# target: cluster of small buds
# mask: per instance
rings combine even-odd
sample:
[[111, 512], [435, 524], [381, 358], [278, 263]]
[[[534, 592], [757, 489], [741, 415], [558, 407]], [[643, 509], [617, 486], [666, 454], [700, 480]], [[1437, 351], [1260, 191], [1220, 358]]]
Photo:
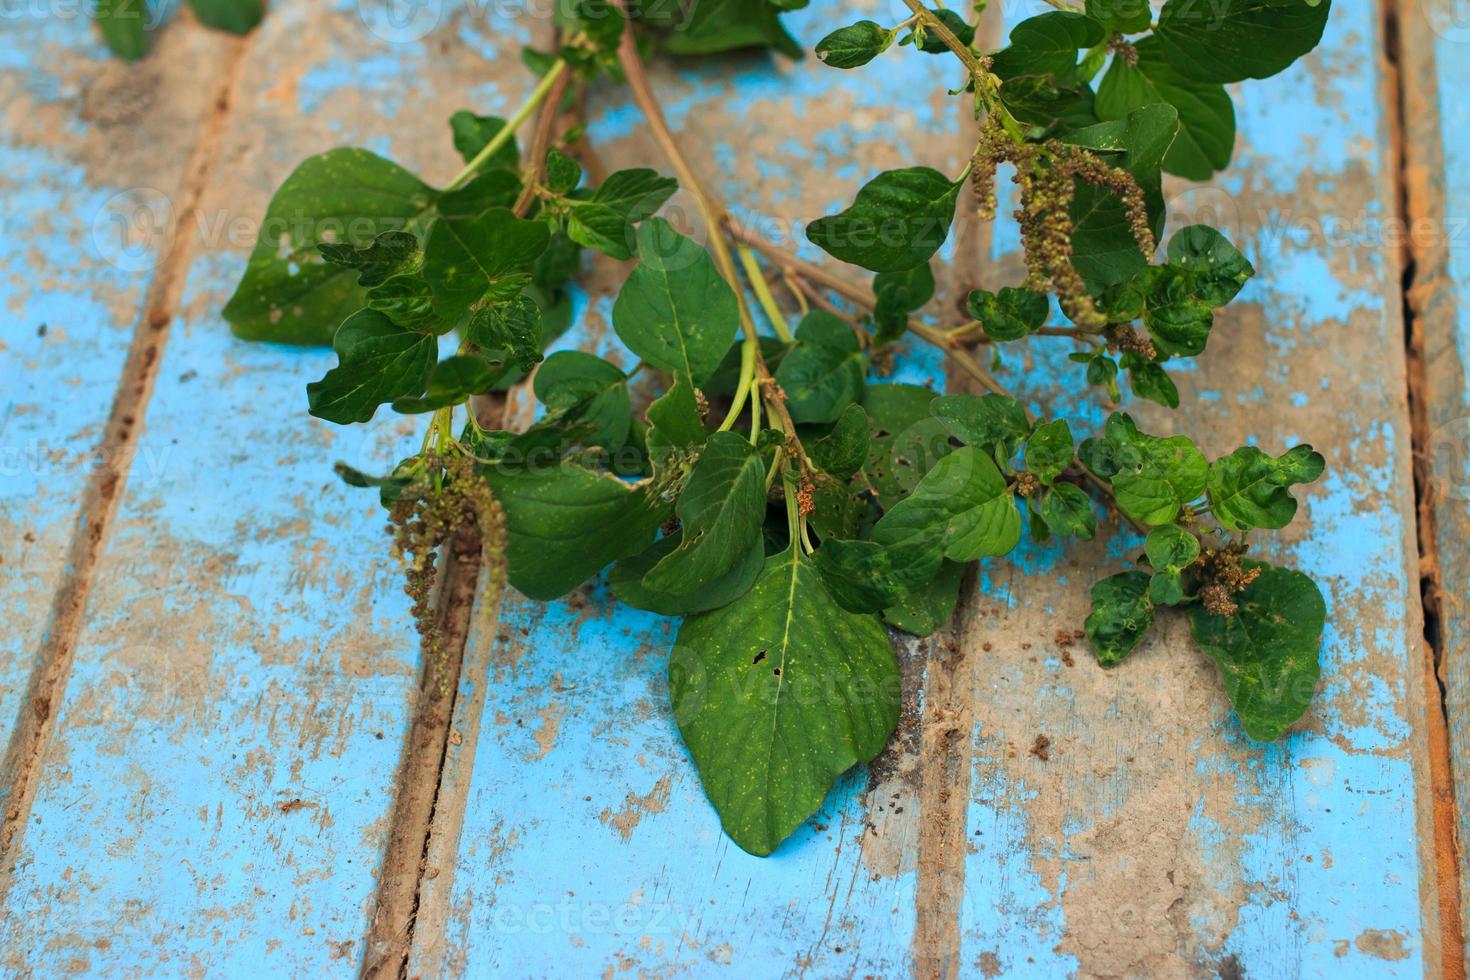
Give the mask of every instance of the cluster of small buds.
[[798, 513], [804, 517], [814, 514], [816, 510], [815, 494], [815, 487], [809, 480], [802, 483], [797, 492], [796, 498]]
[[[485, 481], [475, 471], [473, 461], [462, 455], [447, 456], [431, 453], [422, 457], [426, 475], [405, 490], [390, 510], [389, 525], [395, 552], [405, 569], [405, 593], [413, 600], [412, 611], [425, 661], [442, 669], [444, 658], [441, 630], [432, 601], [439, 549], [462, 531], [473, 527], [479, 531], [482, 553], [491, 559], [491, 589], [499, 588], [503, 570], [498, 559], [505, 547], [504, 512]], [[442, 682], [448, 675], [441, 669], [437, 670]]]
[[1113, 323], [1105, 327], [1105, 338], [1110, 349], [1120, 352], [1137, 354], [1150, 362], [1157, 358], [1157, 349], [1151, 338], [1126, 324]]
[[971, 162], [971, 179], [979, 216], [985, 220], [995, 220], [997, 203], [995, 189], [995, 176], [1000, 163], [1010, 160], [1018, 146], [1004, 131], [993, 114], [986, 120], [974, 155]]
[[1060, 143], [1056, 141], [1048, 141], [1047, 148], [1056, 158], [1056, 166], [1070, 176], [1115, 194], [1123, 204], [1132, 233], [1144, 257], [1151, 259], [1157, 246], [1149, 220], [1145, 198], [1141, 188], [1131, 174], [1124, 170], [1110, 166], [1097, 156], [1083, 148]]
[[1138, 61], [1138, 53], [1136, 47], [1121, 36], [1115, 36], [1109, 44], [1109, 49], [1115, 53], [1127, 64], [1131, 66], [1136, 65]]
[[1016, 493], [1023, 498], [1028, 498], [1039, 492], [1042, 488], [1042, 484], [1039, 478], [1030, 472], [1021, 472], [1017, 477], [1014, 488]]
[[1241, 557], [1246, 550], [1244, 545], [1232, 543], [1219, 549], [1205, 548], [1199, 560], [1201, 573], [1204, 583], [1199, 593], [1206, 610], [1214, 615], [1227, 616], [1235, 614], [1239, 609], [1234, 597], [1259, 577], [1262, 571], [1259, 567], [1247, 569], [1241, 565]]

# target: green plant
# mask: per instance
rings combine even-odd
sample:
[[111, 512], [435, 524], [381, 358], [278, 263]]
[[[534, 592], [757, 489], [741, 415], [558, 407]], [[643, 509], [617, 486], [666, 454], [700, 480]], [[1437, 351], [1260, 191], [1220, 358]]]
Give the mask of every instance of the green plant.
[[[1180, 0], [1168, 0], [1154, 25], [1146, 7], [1054, 11], [1018, 24], [1007, 47], [985, 54], [962, 16], [906, 0], [914, 15], [892, 30], [867, 21], [832, 32], [816, 49], [833, 67], [856, 68], [895, 43], [959, 59], [982, 133], [969, 166], [955, 178], [921, 166], [878, 174], [845, 211], [810, 223], [808, 237], [836, 258], [875, 273], [871, 290], [799, 259], [741, 229], [696, 177], [646, 83], [640, 41], [670, 37], [626, 4], [584, 0], [563, 7], [561, 48], [527, 56], [542, 82], [510, 121], [458, 114], [452, 128], [466, 168], [444, 191], [363, 150], [335, 150], [302, 164], [276, 195], [266, 222], [309, 213], [316, 224], [262, 239], [225, 314], [242, 337], [335, 345], [340, 364], [308, 389], [312, 414], [339, 423], [369, 420], [380, 406], [432, 416], [422, 451], [382, 479], [343, 469], [350, 483], [377, 486], [390, 507], [412, 486], [417, 513], [440, 488], [482, 479], [497, 502], [458, 490], [477, 522], [501, 535], [508, 582], [536, 600], [558, 597], [609, 567], [610, 590], [625, 604], [684, 619], [669, 664], [672, 710], [726, 831], [745, 850], [766, 855], [818, 808], [838, 774], [880, 752], [898, 721], [898, 672], [885, 626], [928, 635], [954, 614], [965, 563], [1008, 554], [1024, 536], [1092, 539], [1103, 507], [1138, 534], [1137, 566], [1096, 583], [1086, 631], [1103, 666], [1117, 664], [1140, 642], [1161, 606], [1182, 608], [1251, 738], [1273, 740], [1305, 711], [1314, 690], [1325, 604], [1308, 577], [1249, 558], [1248, 532], [1286, 526], [1298, 508], [1290, 487], [1319, 477], [1324, 459], [1305, 445], [1274, 457], [1249, 445], [1210, 462], [1186, 436], [1154, 437], [1121, 411], [1079, 443], [1068, 419], [1033, 416], [973, 355], [1035, 334], [1068, 341], [1084, 381], [1119, 399], [1122, 374], [1135, 395], [1178, 406], [1167, 364], [1205, 351], [1216, 309], [1229, 303], [1255, 270], [1220, 233], [1203, 225], [1176, 230], [1154, 264], [1164, 225], [1161, 170], [1202, 177], [1228, 162], [1234, 118], [1222, 83], [1277, 72], [1317, 43], [1328, 9], [1294, 0], [1227, 0], [1201, 28]], [[935, 290], [929, 263], [946, 238], [965, 182], [974, 180], [983, 210], [993, 210], [995, 167], [1014, 166], [1028, 275], [1020, 285], [968, 297], [972, 321], [944, 329], [912, 317]], [[601, 72], [623, 79], [710, 235], [708, 252], [654, 215], [676, 184], [648, 170], [622, 171], [590, 189], [570, 155], [581, 130], [551, 139], [564, 93]], [[612, 309], [615, 332], [640, 361], [631, 373], [582, 352], [540, 353], [566, 322], [562, 296], [583, 247], [638, 261]], [[868, 383], [869, 366], [905, 333], [936, 345], [987, 393], [938, 396], [926, 387]], [[523, 433], [487, 428], [463, 405], [531, 370], [544, 416]], [[794, 5], [752, 0], [705, 8], [739, 12], [690, 51], [758, 43], [783, 48], [784, 32], [751, 35], [747, 27]], [[641, 370], [658, 374], [663, 393], [637, 413], [627, 382]], [[413, 555], [431, 554], [453, 529], [445, 520], [413, 536]], [[775, 269], [803, 313], [793, 332], [772, 292]], [[534, 140], [523, 158], [512, 134], [539, 109]], [[438, 337], [454, 331], [460, 348], [440, 361]], [[350, 241], [326, 241], [314, 228], [348, 228]], [[424, 563], [409, 566], [423, 607]], [[1051, 326], [1051, 295], [1069, 323]], [[775, 336], [757, 333], [756, 306]]]
[[[150, 11], [147, 0], [91, 0], [93, 16], [99, 32], [113, 53], [128, 60], [137, 60], [147, 55], [158, 10]], [[260, 21], [264, 12], [264, 0], [188, 0], [188, 5], [201, 22], [210, 27], [240, 35], [249, 33]]]

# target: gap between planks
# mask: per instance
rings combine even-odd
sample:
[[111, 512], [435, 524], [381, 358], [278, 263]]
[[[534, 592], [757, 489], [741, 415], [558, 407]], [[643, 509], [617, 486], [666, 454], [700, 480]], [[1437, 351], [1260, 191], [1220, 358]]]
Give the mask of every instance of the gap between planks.
[[95, 466], [87, 479], [68, 550], [66, 572], [55, 595], [35, 667], [0, 768], [0, 797], [5, 811], [0, 816], [0, 905], [4, 901], [14, 877], [15, 860], [37, 790], [44, 756], [63, 700], [92, 585], [136, 452], [139, 430], [153, 392], [176, 307], [182, 295], [196, 239], [184, 230], [200, 222], [199, 205], [213, 175], [252, 36], [227, 40], [225, 63], [213, 96], [213, 104], [203, 118], [179, 190], [180, 209], [159, 254], [163, 256], [145, 294], [143, 306], [117, 386]]
[[[1410, 44], [1404, 36], [1424, 20], [1401, 8], [1424, 0], [1380, 0], [1385, 83], [1392, 150], [1394, 213], [1404, 233], [1398, 249], [1406, 358], [1406, 392], [1410, 424], [1423, 631], [1421, 645], [1426, 701], [1426, 729], [1435, 851], [1435, 886], [1438, 900], [1442, 974], [1452, 980], [1464, 980], [1466, 972], [1457, 811], [1442, 669], [1444, 652], [1440, 603], [1441, 585], [1433, 481], [1425, 349], [1426, 308], [1435, 283], [1446, 278], [1447, 254], [1439, 235], [1432, 244], [1421, 244], [1415, 228], [1446, 229], [1444, 185], [1424, 178], [1426, 166], [1445, 179], [1441, 140], [1443, 136], [1435, 71], [1435, 47], [1430, 38], [1415, 37]], [[1449, 304], [1449, 290], [1440, 288], [1444, 303]]]

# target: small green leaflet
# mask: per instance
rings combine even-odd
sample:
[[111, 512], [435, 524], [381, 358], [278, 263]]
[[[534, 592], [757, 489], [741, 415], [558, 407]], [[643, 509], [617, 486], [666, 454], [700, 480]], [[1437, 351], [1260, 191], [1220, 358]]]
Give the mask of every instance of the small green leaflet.
[[1151, 22], [1151, 13], [1148, 0], [1086, 0], [1085, 8], [1087, 15], [1100, 23], [1111, 33], [1140, 33], [1148, 30]]
[[1024, 455], [1024, 462], [1027, 470], [1040, 479], [1043, 485], [1051, 485], [1072, 463], [1074, 456], [1074, 441], [1068, 424], [1063, 418], [1038, 424], [1027, 440]]
[[[454, 146], [467, 165], [505, 128], [506, 120], [493, 116], [479, 116], [467, 110], [460, 110], [451, 115], [450, 122]], [[498, 170], [513, 170], [518, 166], [520, 153], [513, 135], [478, 167], [477, 173]]]
[[888, 625], [920, 637], [928, 637], [946, 625], [953, 617], [958, 603], [959, 591], [966, 567], [961, 563], [944, 560], [938, 573], [930, 582], [911, 593], [883, 612], [883, 618]]
[[812, 460], [823, 471], [840, 480], [848, 479], [861, 469], [868, 453], [870, 437], [869, 419], [865, 410], [860, 405], [850, 405], [843, 411], [829, 433], [809, 444], [809, 453]]
[[1104, 120], [1122, 119], [1133, 110], [1151, 103], [1169, 103], [1179, 112], [1180, 132], [1164, 157], [1163, 168], [1169, 173], [1195, 180], [1208, 180], [1214, 172], [1228, 167], [1235, 140], [1235, 117], [1232, 100], [1222, 85], [1196, 81], [1179, 73], [1163, 58], [1156, 38], [1144, 38], [1136, 44], [1137, 60], [1135, 65], [1122, 57], [1114, 57], [1098, 88], [1096, 102], [1097, 114]]
[[1155, 604], [1172, 605], [1180, 603], [1184, 598], [1181, 573], [1197, 559], [1200, 553], [1200, 541], [1195, 535], [1176, 525], [1158, 526], [1150, 530], [1145, 541], [1145, 552], [1154, 573], [1150, 581], [1149, 596]]
[[92, 9], [94, 20], [101, 35], [111, 51], [118, 56], [128, 60], [137, 60], [146, 56], [149, 45], [149, 35], [148, 28], [150, 16], [145, 0], [92, 0]]
[[967, 305], [970, 315], [980, 322], [987, 336], [996, 341], [1013, 341], [1023, 338], [1045, 324], [1051, 309], [1046, 296], [1029, 289], [1004, 286], [997, 294], [979, 288], [969, 294]]
[[418, 237], [407, 232], [392, 231], [382, 233], [366, 246], [360, 247], [347, 243], [323, 243], [317, 248], [327, 262], [356, 270], [359, 274], [358, 285], [366, 287], [376, 287], [395, 275], [411, 273], [417, 269], [420, 257]]
[[[1174, 356], [1196, 356], [1204, 351], [1213, 326], [1213, 310], [1231, 301], [1255, 270], [1238, 250], [1215, 229], [1202, 225], [1192, 225], [1177, 231], [1169, 241], [1166, 265], [1146, 268], [1123, 288], [1144, 298], [1143, 320], [1162, 361]], [[1170, 393], [1166, 388], [1162, 393], [1166, 399]], [[1144, 384], [1158, 379], [1145, 379]]]
[[504, 361], [493, 361], [481, 355], [455, 355], [442, 361], [432, 369], [428, 377], [424, 396], [420, 398], [407, 397], [395, 399], [392, 403], [393, 410], [402, 414], [419, 414], [463, 403], [471, 397], [488, 391], [505, 372]]
[[866, 385], [863, 397], [863, 406], [869, 416], [871, 441], [864, 471], [881, 507], [890, 508], [910, 493], [920, 480], [937, 461], [953, 451], [948, 432], [929, 412], [936, 395], [927, 388], [903, 384]]
[[636, 239], [635, 225], [654, 214], [677, 189], [677, 181], [663, 177], [653, 170], [640, 168], [620, 171], [611, 174], [587, 201], [570, 201], [571, 208], [566, 233], [575, 242], [621, 260], [631, 259]]
[[895, 341], [906, 332], [909, 314], [918, 310], [932, 299], [935, 289], [934, 275], [928, 263], [923, 263], [910, 269], [892, 273], [879, 273], [874, 277], [873, 286], [875, 297], [874, 319], [877, 326], [875, 342], [881, 344]]
[[437, 340], [433, 337], [401, 327], [376, 310], [361, 310], [344, 321], [332, 342], [340, 363], [321, 380], [307, 385], [310, 415], [339, 424], [370, 421], [379, 405], [420, 394], [437, 359]]
[[243, 339], [309, 345], [329, 344], [340, 322], [365, 304], [365, 293], [353, 269], [326, 263], [317, 251], [332, 230], [349, 229], [348, 245], [367, 246], [385, 230], [413, 230], [427, 215], [435, 203], [436, 192], [406, 170], [363, 149], [339, 148], [305, 160], [284, 182], [273, 197], [242, 280], [222, 312], [235, 334]]
[[239, 35], [249, 33], [261, 20], [264, 12], [262, 0], [188, 0], [190, 7], [201, 22], [210, 27]]
[[1146, 525], [1171, 524], [1187, 504], [1198, 498], [1204, 491], [1208, 465], [1204, 456], [1186, 436], [1162, 438], [1142, 433], [1127, 413], [1113, 413], [1106, 423], [1104, 441], [1089, 439], [1084, 444], [1081, 456], [1100, 477], [1112, 480], [1117, 504], [1128, 516]]
[[857, 763], [869, 761], [881, 751], [897, 724], [900, 694], [898, 668], [888, 634], [875, 616], [847, 612], [833, 602], [812, 565], [796, 547], [769, 558], [754, 586], [732, 605], [688, 619], [680, 630], [668, 666], [673, 713], [726, 833], [746, 852], [766, 856], [818, 809], [838, 776]]
[[1007, 464], [1032, 430], [1024, 408], [1013, 398], [996, 394], [979, 396], [963, 394], [942, 396], [932, 401], [932, 413], [947, 432], [964, 443], [988, 451], [998, 463]]
[[866, 358], [854, 330], [844, 320], [829, 312], [815, 309], [803, 318], [796, 331], [796, 343], [783, 359], [776, 373], [776, 379], [787, 396], [788, 410], [796, 423], [833, 423], [845, 409], [861, 399], [866, 368]]
[[725, 431], [711, 434], [677, 503], [676, 511], [682, 525], [683, 542], [645, 575], [643, 585], [649, 590], [667, 595], [685, 595], [711, 587], [725, 577], [759, 540], [766, 509], [765, 462], [748, 441], [736, 433]]
[[895, 38], [895, 33], [870, 20], [863, 20], [832, 32], [817, 43], [815, 50], [819, 58], [828, 66], [841, 69], [855, 68], [866, 64], [891, 46]]
[[1203, 82], [1226, 83], [1273, 76], [1318, 45], [1330, 11], [1330, 0], [1309, 3], [1304, 0], [1227, 0], [1206, 4], [1191, 0], [1165, 0], [1154, 34], [1168, 62], [1181, 74]]
[[670, 450], [677, 449], [689, 450], [705, 441], [706, 427], [701, 416], [695, 390], [686, 377], [679, 375], [666, 393], [648, 406], [647, 415], [650, 426], [647, 436], [648, 450], [656, 459]]
[[1219, 665], [1225, 688], [1246, 733], [1255, 740], [1269, 742], [1280, 738], [1286, 728], [1304, 714], [1313, 697], [1320, 672], [1319, 651], [1327, 611], [1321, 592], [1308, 576], [1293, 570], [1247, 562], [1247, 567], [1261, 567], [1263, 574], [1235, 597], [1240, 609], [1228, 618], [1212, 615], [1201, 606], [1189, 607], [1193, 639]]
[[1191, 288], [1200, 301], [1215, 309], [1231, 302], [1255, 271], [1250, 262], [1217, 230], [1206, 225], [1193, 225], [1182, 228], [1170, 238], [1165, 257], [1170, 266], [1182, 270], [1190, 276]]
[[613, 325], [619, 337], [638, 357], [659, 370], [682, 373], [698, 387], [714, 372], [729, 349], [740, 324], [736, 297], [703, 248], [676, 232], [665, 220], [654, 218], [643, 222], [637, 229], [639, 264], [632, 270], [613, 307]]
[[608, 574], [609, 588], [619, 600], [635, 608], [668, 616], [687, 616], [720, 608], [734, 602], [747, 592], [757, 579], [765, 564], [764, 542], [758, 538], [747, 551], [721, 579], [700, 590], [678, 594], [663, 593], [649, 588], [643, 579], [654, 566], [679, 547], [682, 541], [682, 531], [658, 540], [645, 552], [616, 563]]
[[873, 539], [888, 546], [934, 532], [945, 557], [960, 562], [1009, 553], [1021, 539], [1021, 519], [1012, 494], [998, 468], [985, 451], [969, 446], [958, 449], [941, 459], [921, 479], [910, 494], [897, 502], [874, 527]]
[[[965, 21], [961, 15], [954, 11], [946, 8], [930, 7], [929, 12], [937, 17], [962, 44], [969, 45], [974, 41], [975, 27]], [[934, 29], [926, 25], [905, 35], [899, 43], [903, 45], [913, 44], [917, 33], [922, 32], [923, 38], [918, 50], [928, 54], [949, 56], [950, 50], [947, 45]]]
[[1091, 500], [1085, 491], [1071, 483], [1060, 482], [1046, 489], [1039, 497], [1033, 496], [1030, 501], [1033, 511], [1042, 521], [1049, 533], [1059, 537], [1068, 536], [1090, 541], [1095, 535], [1097, 527], [1097, 519]]
[[1101, 666], [1108, 667], [1116, 665], [1130, 652], [1153, 624], [1153, 606], [1148, 596], [1150, 576], [1140, 571], [1127, 571], [1096, 582], [1091, 591], [1092, 611], [1084, 623], [1084, 628]]
[[1321, 476], [1325, 466], [1325, 459], [1309, 445], [1298, 445], [1275, 459], [1255, 447], [1245, 446], [1214, 462], [1210, 467], [1206, 486], [1212, 511], [1225, 527], [1236, 530], [1256, 528], [1281, 529], [1294, 519], [1298, 504], [1288, 489], [1295, 484], [1313, 482]]
[[508, 577], [511, 585], [532, 599], [549, 600], [564, 595], [611, 563], [646, 550], [672, 509], [649, 484], [630, 484], [614, 476], [596, 473], [567, 463], [555, 466], [522, 469], [488, 466], [482, 471], [506, 513]]
[[891, 541], [863, 540], [827, 540], [816, 552], [814, 561], [829, 591], [838, 604], [853, 612], [878, 612], [895, 604], [933, 579], [939, 573], [943, 544], [940, 538], [942, 527], [937, 525], [894, 532]]
[[927, 262], [947, 239], [962, 181], [954, 181], [927, 166], [883, 172], [862, 187], [851, 206], [839, 214], [818, 219], [807, 226], [807, 237], [834, 257], [874, 272], [899, 272]]

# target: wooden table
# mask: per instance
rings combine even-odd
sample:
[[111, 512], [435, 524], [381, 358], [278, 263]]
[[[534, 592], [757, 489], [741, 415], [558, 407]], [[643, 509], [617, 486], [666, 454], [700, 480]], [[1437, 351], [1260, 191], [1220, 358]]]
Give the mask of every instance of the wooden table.
[[[665, 707], [670, 620], [614, 606], [601, 585], [548, 605], [511, 597], [498, 620], [476, 617], [438, 766], [407, 751], [420, 689], [417, 647], [375, 499], [334, 479], [332, 460], [378, 469], [414, 447], [414, 424], [394, 418], [343, 430], [306, 418], [303, 391], [333, 355], [234, 341], [220, 317], [271, 192], [302, 157], [342, 143], [367, 146], [441, 182], [456, 170], [445, 121], [455, 108], [506, 112], [530, 87], [515, 53], [550, 25], [496, 4], [430, 2], [397, 28], [348, 0], [277, 0], [257, 34], [238, 41], [180, 16], [142, 64], [113, 61], [67, 3], [32, 5], [0, 20], [0, 310], [0, 609], [0, 716], [7, 731], [0, 847], [0, 966], [8, 974], [340, 976], [380, 962], [423, 976], [1411, 976], [1459, 970], [1463, 959], [1454, 787], [1470, 794], [1469, 421], [1463, 359], [1470, 346], [1469, 24], [1450, 1], [1338, 0], [1322, 47], [1278, 79], [1239, 86], [1236, 162], [1214, 185], [1171, 185], [1171, 221], [1211, 220], [1243, 246], [1262, 272], [1219, 320], [1211, 350], [1183, 380], [1181, 417], [1138, 408], [1158, 431], [1186, 426], [1212, 452], [1313, 442], [1330, 467], [1275, 551], [1322, 582], [1330, 610], [1320, 694], [1308, 718], [1278, 745], [1252, 744], [1230, 714], [1215, 671], [1174, 618], [1121, 668], [1106, 672], [1055, 636], [1080, 626], [1097, 569], [1115, 567], [1122, 539], [1083, 547], [1025, 546], [1012, 561], [985, 563], [952, 630], [929, 641], [897, 640], [908, 703], [900, 733], [875, 765], [845, 777], [822, 812], [769, 860], [750, 858], [722, 836]], [[759, 57], [658, 67], [654, 83], [701, 170], [744, 216], [816, 259], [798, 224], [838, 207], [876, 170], [915, 161], [958, 172], [974, 137], [953, 98], [953, 63], [903, 50], [858, 73]], [[940, 317], [967, 288], [1013, 282], [1018, 266], [1015, 225], [967, 223], [945, 251]], [[592, 99], [589, 130], [603, 166], [663, 165], [623, 91]], [[1105, 409], [1059, 390], [1065, 351], [1041, 338], [1000, 370], [1006, 384], [1096, 424]], [[624, 271], [607, 263], [584, 276], [575, 330], [560, 342], [627, 361], [608, 328], [611, 298]], [[368, 943], [387, 867], [416, 855], [407, 933]], [[788, 16], [806, 47], [843, 17], [898, 22], [902, 4], [854, 0]], [[406, 788], [426, 794], [427, 840], [394, 830]], [[898, 380], [940, 379], [940, 361], [918, 346], [899, 359]]]

